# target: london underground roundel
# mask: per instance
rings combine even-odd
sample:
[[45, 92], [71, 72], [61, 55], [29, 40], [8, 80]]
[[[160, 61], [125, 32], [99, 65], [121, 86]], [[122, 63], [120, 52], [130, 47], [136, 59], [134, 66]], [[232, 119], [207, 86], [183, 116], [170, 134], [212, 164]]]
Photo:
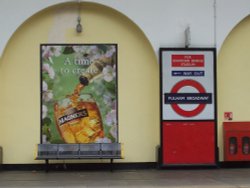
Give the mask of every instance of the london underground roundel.
[[[174, 103], [176, 104], [171, 104], [171, 106], [176, 113], [182, 116], [187, 117], [192, 117], [197, 115], [202, 112], [203, 109], [205, 108], [206, 104], [202, 103], [203, 104], [198, 104], [198, 106], [192, 110], [187, 110], [183, 109], [178, 105], [180, 104]], [[198, 82], [194, 80], [183, 80], [174, 85], [174, 86], [171, 91], [172, 94], [177, 93], [182, 88], [188, 86], [190, 86], [196, 89], [200, 93], [206, 93], [206, 92], [203, 86]]]

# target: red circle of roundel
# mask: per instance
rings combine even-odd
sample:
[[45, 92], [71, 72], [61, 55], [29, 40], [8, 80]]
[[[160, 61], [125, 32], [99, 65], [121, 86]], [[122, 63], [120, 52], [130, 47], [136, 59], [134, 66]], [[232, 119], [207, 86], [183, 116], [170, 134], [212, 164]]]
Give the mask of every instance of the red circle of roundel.
[[[189, 86], [196, 88], [199, 92], [200, 93], [206, 93], [206, 92], [202, 85], [198, 82], [194, 80], [183, 80], [174, 85], [174, 86], [171, 91], [171, 93], [178, 93], [178, 92], [182, 87]], [[177, 113], [182, 116], [187, 117], [192, 117], [197, 115], [202, 112], [205, 107], [206, 104], [200, 104], [194, 109], [190, 111], [184, 110], [181, 108], [180, 108], [178, 104], [171, 104], [172, 109]]]

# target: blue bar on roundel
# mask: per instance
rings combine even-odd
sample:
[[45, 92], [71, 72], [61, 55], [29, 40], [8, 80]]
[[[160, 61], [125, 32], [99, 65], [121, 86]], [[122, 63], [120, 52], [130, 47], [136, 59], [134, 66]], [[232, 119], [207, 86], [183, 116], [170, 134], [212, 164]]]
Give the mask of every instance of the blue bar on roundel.
[[164, 100], [165, 104], [211, 104], [212, 102], [212, 93], [165, 93], [164, 96]]

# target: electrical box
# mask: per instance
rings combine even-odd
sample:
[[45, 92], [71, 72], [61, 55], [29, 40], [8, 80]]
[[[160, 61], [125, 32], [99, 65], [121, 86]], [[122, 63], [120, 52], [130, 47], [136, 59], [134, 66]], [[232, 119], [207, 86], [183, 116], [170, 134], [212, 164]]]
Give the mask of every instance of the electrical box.
[[227, 161], [250, 161], [250, 122], [225, 122], [223, 123], [224, 141], [224, 160]]

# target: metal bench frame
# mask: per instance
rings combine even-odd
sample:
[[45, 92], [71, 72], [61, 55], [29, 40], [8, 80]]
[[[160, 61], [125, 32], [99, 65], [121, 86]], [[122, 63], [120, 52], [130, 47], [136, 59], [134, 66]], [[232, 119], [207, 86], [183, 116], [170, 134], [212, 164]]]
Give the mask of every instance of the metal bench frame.
[[122, 145], [119, 143], [92, 143], [90, 144], [38, 144], [36, 161], [37, 160], [45, 160], [46, 168], [46, 172], [50, 171], [49, 170], [49, 160], [55, 160], [76, 159], [110, 159], [110, 163], [111, 171], [113, 171], [113, 160], [116, 159], [122, 159]]

